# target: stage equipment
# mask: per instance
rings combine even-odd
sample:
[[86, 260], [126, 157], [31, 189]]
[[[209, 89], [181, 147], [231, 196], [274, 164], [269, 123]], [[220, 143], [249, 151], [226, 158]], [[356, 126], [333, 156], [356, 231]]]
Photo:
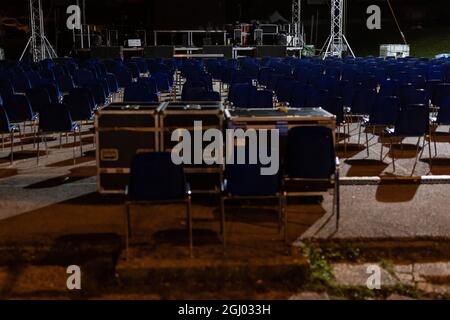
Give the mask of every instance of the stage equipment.
[[[215, 102], [168, 102], [163, 106], [159, 115], [161, 135], [160, 142], [160, 151], [165, 152], [171, 152], [173, 148], [179, 143], [172, 141], [171, 137], [174, 131], [181, 128], [186, 129], [194, 136], [194, 131], [199, 128], [194, 127], [195, 122], [202, 121], [202, 137], [204, 132], [209, 129], [217, 129], [222, 131], [224, 119], [224, 107], [221, 103]], [[201, 165], [193, 165], [184, 164], [187, 179], [192, 189], [193, 194], [216, 194], [220, 192], [220, 187], [223, 175], [223, 165], [209, 165], [205, 164]], [[204, 142], [202, 150], [210, 144], [210, 142]], [[191, 155], [195, 155], [195, 150], [192, 150]]]
[[303, 0], [293, 0], [292, 5], [292, 40], [290, 44], [291, 45], [295, 47], [302, 47], [304, 44], [302, 23], [301, 20], [301, 8], [302, 10], [301, 1]]
[[344, 0], [331, 0], [331, 29], [330, 34], [324, 46], [327, 46], [323, 55], [324, 60], [326, 57], [333, 56], [342, 57], [343, 52], [349, 51], [354, 58], [355, 56], [347, 40], [343, 31], [343, 17], [345, 16], [344, 7]]
[[153, 152], [159, 151], [159, 129], [158, 112], [162, 106], [160, 103], [138, 103], [134, 104], [126, 103], [114, 103], [100, 110], [97, 115], [95, 122], [97, 147], [97, 189], [100, 194], [123, 194], [129, 182], [129, 172], [132, 160], [135, 155], [140, 153]]
[[58, 57], [55, 51], [48, 40], [45, 35], [44, 28], [44, 18], [42, 8], [41, 0], [29, 0], [30, 14], [30, 25], [31, 35], [23, 52], [20, 58], [21, 61], [26, 53], [29, 49], [31, 54], [33, 62], [38, 62], [47, 59], [52, 59]]

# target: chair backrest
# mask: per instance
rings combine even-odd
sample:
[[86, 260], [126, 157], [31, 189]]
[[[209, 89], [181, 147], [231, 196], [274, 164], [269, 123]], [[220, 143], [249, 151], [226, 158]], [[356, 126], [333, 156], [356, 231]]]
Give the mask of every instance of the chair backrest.
[[157, 82], [154, 78], [146, 77], [140, 77], [139, 79], [138, 77], [137, 83], [141, 84], [145, 84], [148, 88], [149, 92], [153, 94], [159, 94], [159, 92]]
[[376, 98], [376, 91], [373, 89], [368, 89], [362, 88], [356, 92], [353, 102], [351, 110], [353, 114], [358, 115], [369, 115], [372, 111]]
[[160, 72], [156, 72], [151, 75], [151, 78], [155, 80], [160, 91], [168, 91], [172, 88], [171, 87], [169, 80], [169, 76], [165, 73]]
[[14, 88], [10, 80], [6, 79], [0, 79], [0, 95], [5, 96], [14, 95], [15, 93]]
[[199, 97], [201, 102], [220, 102], [221, 100], [221, 96], [219, 92], [213, 91], [206, 91]]
[[52, 101], [48, 92], [45, 88], [32, 88], [34, 89], [29, 89], [26, 93], [26, 95], [30, 103], [33, 110], [39, 112], [43, 109], [43, 107], [47, 105], [52, 103]]
[[433, 100], [433, 104], [437, 106], [440, 106], [443, 102], [444, 99], [448, 96], [450, 96], [450, 83], [443, 83], [436, 85], [434, 92]]
[[32, 109], [31, 105], [27, 97], [23, 95], [13, 95], [9, 96], [4, 96], [4, 107], [8, 115], [11, 122], [18, 122], [29, 121], [33, 119], [34, 113]]
[[409, 91], [407, 96], [403, 97], [403, 101], [401, 97], [401, 103], [404, 105], [409, 105], [420, 104], [429, 105], [429, 99], [428, 92], [424, 89], [416, 89], [416, 90]]
[[443, 101], [439, 109], [438, 115], [437, 118], [437, 123], [443, 125], [450, 125], [450, 95], [443, 100]]
[[325, 108], [327, 103], [328, 97], [329, 97], [328, 90], [324, 90], [310, 89], [307, 93], [305, 105], [305, 107], [320, 107]]
[[72, 90], [64, 99], [65, 104], [66, 103], [71, 115], [73, 121], [79, 121], [90, 120], [92, 116], [93, 112], [92, 97], [90, 91], [87, 89], [81, 88]]
[[250, 99], [252, 95], [257, 89], [255, 86], [248, 84], [235, 84], [230, 87], [228, 99], [237, 108], [248, 108], [250, 105]]
[[115, 75], [111, 73], [106, 73], [105, 78], [108, 84], [108, 85], [110, 92], [118, 92], [119, 90], [119, 85], [117, 79]]
[[429, 118], [429, 106], [421, 104], [423, 105], [411, 105], [401, 106], [399, 112], [397, 120], [395, 126], [395, 134], [399, 136], [410, 137], [415, 137], [422, 136], [429, 133], [429, 127], [430, 123]]
[[123, 101], [126, 102], [154, 102], [158, 101], [158, 96], [154, 93], [150, 92], [150, 90], [148, 86], [143, 83], [132, 83], [125, 88]]
[[294, 88], [297, 83], [292, 77], [284, 77], [279, 79], [278, 80], [278, 81], [275, 88], [275, 92], [277, 96], [278, 101], [288, 102], [291, 98], [292, 93]]
[[115, 74], [120, 88], [124, 88], [133, 82], [133, 80], [131, 72], [126, 69], [122, 68], [118, 68], [120, 69], [115, 72]]
[[296, 108], [300, 108], [305, 106], [307, 95], [310, 90], [312, 90], [312, 87], [308, 85], [298, 83], [293, 89], [293, 90], [290, 101], [289, 102], [291, 107]]
[[183, 167], [174, 164], [171, 158], [171, 153], [147, 153], [143, 154], [139, 154], [134, 157], [131, 165], [130, 178], [128, 189], [128, 195], [130, 200], [135, 201], [162, 201], [179, 200], [184, 198], [186, 189], [185, 177]]
[[235, 157], [235, 164], [227, 164], [225, 168], [226, 188], [228, 193], [233, 196], [275, 196], [281, 189], [281, 169], [276, 175], [262, 175], [261, 170], [264, 166], [259, 161], [255, 164], [249, 164], [249, 152], [248, 143], [246, 143], [245, 151], [246, 159], [245, 164], [241, 164], [237, 163], [237, 147], [234, 153]]
[[36, 88], [38, 88], [44, 90], [46, 90], [49, 95], [50, 98], [52, 103], [59, 103], [60, 99], [62, 95], [59, 89], [55, 84], [47, 83], [46, 84], [42, 84]]
[[70, 112], [65, 104], [51, 104], [44, 107], [39, 116], [39, 130], [42, 132], [71, 132], [73, 128], [73, 123]]
[[98, 105], [104, 105], [107, 101], [107, 94], [105, 91], [104, 87], [101, 83], [97, 82], [96, 83], [92, 83], [88, 85], [83, 86], [83, 88], [88, 89], [91, 93], [94, 98], [95, 103]]
[[400, 107], [400, 101], [398, 97], [394, 96], [388, 96], [378, 95], [373, 109], [370, 115], [370, 124], [373, 125], [388, 126], [395, 125], [398, 115]]
[[338, 96], [331, 96], [327, 98], [327, 103], [323, 108], [327, 111], [331, 113], [336, 116], [336, 122], [337, 126], [340, 126], [344, 121], [344, 113], [343, 98]]
[[11, 131], [9, 118], [5, 109], [0, 104], [0, 133], [10, 133]]
[[384, 81], [383, 81], [380, 86], [380, 91], [379, 93], [384, 96], [398, 96], [398, 91], [400, 84], [399, 86], [398, 80], [389, 79]]
[[286, 156], [285, 173], [289, 178], [310, 179], [328, 179], [332, 176], [336, 169], [335, 160], [335, 153], [333, 131], [325, 127], [296, 127], [289, 130]]
[[274, 107], [273, 98], [273, 94], [271, 91], [267, 90], [255, 90], [251, 96], [250, 101], [250, 108], [272, 108]]
[[69, 92], [76, 87], [73, 80], [71, 76], [67, 74], [63, 74], [63, 75], [58, 76], [57, 82], [59, 87], [62, 92]]

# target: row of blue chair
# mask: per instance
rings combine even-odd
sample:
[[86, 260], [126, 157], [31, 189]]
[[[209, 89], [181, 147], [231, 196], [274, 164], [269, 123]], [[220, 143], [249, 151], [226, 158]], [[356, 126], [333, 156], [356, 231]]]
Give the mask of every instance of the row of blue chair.
[[[280, 231], [284, 230], [284, 240], [288, 242], [288, 217], [286, 207], [286, 198], [321, 193], [330, 189], [334, 189], [333, 204], [333, 212], [336, 216], [336, 227], [339, 227], [340, 212], [339, 191], [339, 162], [335, 156], [333, 132], [328, 128], [322, 127], [298, 127], [289, 130], [285, 164], [277, 174], [268, 176], [261, 175], [262, 164], [226, 164], [225, 173], [220, 200], [221, 224], [221, 231], [224, 249], [226, 245], [226, 218], [225, 201], [236, 199], [251, 199], [256, 200], [273, 198], [278, 200], [278, 219]], [[132, 234], [131, 215], [131, 208], [135, 205], [181, 202], [186, 206], [187, 224], [189, 239], [189, 249], [191, 257], [193, 256], [193, 214], [191, 208], [191, 192], [185, 177], [183, 167], [174, 164], [169, 153], [149, 153], [135, 156], [131, 166], [130, 176], [126, 206], [126, 221], [125, 232], [127, 257], [128, 255], [129, 239]], [[320, 188], [316, 189], [312, 186], [316, 186], [320, 182]]]

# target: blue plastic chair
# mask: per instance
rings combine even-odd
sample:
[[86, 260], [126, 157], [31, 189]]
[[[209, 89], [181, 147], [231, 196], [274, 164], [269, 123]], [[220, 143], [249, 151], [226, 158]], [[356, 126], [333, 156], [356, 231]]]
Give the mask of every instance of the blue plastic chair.
[[273, 93], [271, 91], [267, 90], [255, 90], [251, 96], [250, 99], [250, 108], [267, 108], [269, 109], [274, 107], [273, 97]]
[[257, 89], [255, 86], [248, 84], [235, 84], [230, 87], [228, 99], [235, 108], [249, 108], [250, 106], [250, 101], [251, 97]]
[[[432, 169], [432, 161], [431, 146], [432, 136], [430, 128], [430, 110], [428, 105], [409, 105], [400, 107], [398, 117], [394, 129], [387, 129], [386, 133], [390, 138], [390, 152], [393, 162], [393, 170], [396, 171], [395, 160], [395, 156], [392, 151], [393, 141], [394, 137], [402, 140], [407, 137], [418, 137], [417, 147], [417, 155], [411, 175], [413, 175], [418, 161], [422, 155], [425, 148], [426, 139], [428, 140], [429, 154], [429, 164]], [[420, 142], [423, 137], [422, 151], [419, 155]]]
[[[339, 160], [336, 158], [333, 131], [325, 127], [296, 127], [289, 130], [286, 155], [285, 156], [284, 189], [284, 204], [287, 197], [296, 197], [314, 194], [321, 194], [330, 189], [334, 189], [333, 204], [333, 214], [336, 214], [336, 227], [339, 227], [340, 212], [339, 189]], [[287, 242], [287, 211], [284, 219], [285, 239]]]
[[157, 102], [159, 99], [157, 95], [157, 94], [151, 92], [150, 87], [143, 83], [134, 83], [129, 85], [125, 88], [123, 101], [126, 102]]
[[10, 123], [8, 115], [6, 111], [0, 103], [0, 133], [2, 136], [2, 148], [4, 148], [4, 136], [2, 135], [6, 134], [9, 135], [10, 141], [10, 164], [13, 165], [14, 159], [14, 132], [19, 131], [20, 133], [20, 129], [17, 125]]
[[309, 91], [312, 90], [312, 87], [308, 85], [304, 85], [299, 83], [295, 86], [294, 86], [290, 101], [289, 100], [290, 107], [295, 108], [301, 108], [305, 106], [307, 97]]
[[191, 191], [189, 186], [186, 182], [183, 166], [175, 165], [171, 158], [171, 153], [146, 153], [136, 155], [131, 164], [129, 184], [127, 188], [127, 195], [128, 199], [125, 205], [126, 213], [125, 237], [127, 257], [129, 248], [129, 239], [132, 235], [131, 212], [131, 206], [136, 205], [168, 204], [177, 203], [184, 203], [186, 206], [187, 224], [189, 237], [189, 246], [190, 256], [193, 256], [192, 214], [191, 209]]
[[78, 122], [85, 121], [89, 121], [93, 120], [94, 116], [94, 110], [92, 107], [92, 96], [89, 90], [82, 88], [73, 89], [69, 94], [65, 96], [64, 101], [68, 108], [72, 119], [72, 121]]
[[56, 133], [60, 133], [60, 142], [62, 133], [73, 133], [74, 140], [73, 153], [73, 163], [76, 164], [75, 148], [77, 136], [78, 134], [80, 151], [81, 157], [83, 154], [81, 131], [77, 123], [73, 121], [69, 110], [65, 104], [50, 104], [43, 108], [39, 115], [39, 128], [37, 134], [37, 162], [39, 165], [40, 155], [40, 151], [41, 135], [44, 141], [46, 154], [48, 154], [47, 135]]
[[[369, 117], [363, 119], [362, 125], [366, 128], [366, 144], [367, 156], [370, 156], [369, 139], [367, 130], [373, 128], [373, 134], [376, 134], [376, 129], [381, 129], [381, 139], [383, 139], [385, 129], [394, 126], [397, 121], [398, 116], [400, 108], [400, 99], [395, 96], [386, 96], [378, 95], [375, 104]], [[383, 143], [381, 143], [380, 161], [383, 161]]]
[[237, 156], [240, 151], [236, 147], [234, 154], [235, 158], [234, 164], [227, 164], [225, 168], [225, 178], [222, 187], [222, 192], [220, 200], [220, 207], [222, 222], [222, 231], [224, 248], [226, 245], [226, 217], [225, 202], [234, 199], [247, 199], [257, 201], [263, 199], [274, 199], [278, 200], [278, 213], [279, 231], [282, 231], [282, 222], [283, 209], [282, 196], [281, 169], [276, 175], [263, 175], [260, 170], [264, 167], [259, 161], [255, 164], [248, 164], [249, 156], [248, 142], [242, 151], [245, 155], [247, 164], [242, 164], [238, 163]]
[[291, 98], [293, 90], [297, 83], [292, 77], [286, 77], [278, 79], [275, 90], [276, 95], [279, 102], [289, 102]]

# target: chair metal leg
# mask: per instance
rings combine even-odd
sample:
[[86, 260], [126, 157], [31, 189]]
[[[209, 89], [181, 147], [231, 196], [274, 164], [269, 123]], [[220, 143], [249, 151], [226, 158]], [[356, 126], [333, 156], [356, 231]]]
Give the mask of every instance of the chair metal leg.
[[369, 141], [367, 129], [366, 127], [365, 133], [366, 137], [367, 149], [367, 157], [370, 157]]
[[338, 172], [336, 175], [335, 181], [335, 189], [334, 193], [336, 204], [336, 230], [339, 230], [340, 214], [340, 176]]
[[429, 160], [430, 172], [432, 172], [433, 167], [432, 160], [431, 145], [431, 141], [432, 139], [431, 130], [429, 136], [429, 141], [428, 145], [429, 149], [428, 152], [429, 150]]
[[83, 146], [82, 137], [81, 126], [78, 132], [79, 134], [80, 152], [80, 156], [82, 159], [83, 155]]
[[23, 146], [23, 135], [22, 135], [23, 133], [21, 129], [20, 130], [20, 125], [17, 126], [17, 127], [19, 131], [19, 141], [22, 153], [24, 149]]
[[37, 165], [39, 165], [40, 153], [40, 142], [41, 144], [40, 138], [40, 134], [38, 130], [37, 135]]
[[44, 133], [43, 137], [44, 141], [46, 155], [48, 158], [48, 150], [47, 137], [45, 133]]
[[360, 144], [361, 140], [362, 126], [360, 121], [359, 123], [359, 127], [358, 142], [358, 147]]
[[391, 154], [393, 166], [393, 170], [394, 174], [396, 172], [395, 161], [395, 156], [392, 148], [393, 144], [392, 138], [390, 138], [390, 148], [389, 153]]
[[130, 211], [130, 206], [127, 202], [125, 205], [125, 228], [124, 227], [125, 233], [125, 242], [126, 260], [130, 259], [129, 258], [129, 239], [131, 235], [131, 230]]
[[10, 160], [10, 164], [13, 165], [14, 159], [14, 133], [12, 130], [10, 134], [11, 144], [10, 142], [11, 148], [10, 146], [11, 150], [9, 151], [11, 151]]
[[187, 211], [188, 221], [189, 243], [189, 247], [190, 257], [193, 258], [193, 233], [192, 218], [191, 201], [191, 197], [189, 196], [187, 200]]
[[416, 147], [416, 156], [414, 165], [412, 171], [411, 176], [413, 176], [419, 159], [423, 153], [423, 152], [425, 145], [425, 136], [423, 142], [422, 150], [423, 151], [419, 152], [421, 138], [419, 137]]
[[383, 157], [384, 145], [383, 143], [384, 139], [384, 132], [381, 133], [381, 138], [380, 142], [381, 146], [380, 157], [380, 162], [383, 162], [384, 161]]
[[75, 151], [76, 147], [75, 148], [76, 144], [76, 140], [77, 134], [76, 136], [76, 131], [74, 131], [73, 134], [73, 145], [72, 149], [73, 153], [73, 165], [76, 165], [76, 155]]

